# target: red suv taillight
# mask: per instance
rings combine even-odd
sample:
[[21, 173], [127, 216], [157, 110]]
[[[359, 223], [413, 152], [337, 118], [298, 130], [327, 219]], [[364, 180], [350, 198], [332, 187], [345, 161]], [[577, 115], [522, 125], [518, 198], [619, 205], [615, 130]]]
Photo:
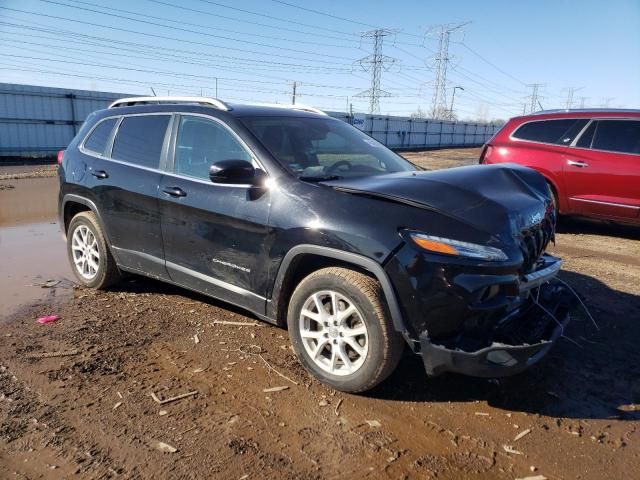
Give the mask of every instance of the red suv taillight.
[[66, 150], [59, 150], [57, 154], [57, 164], [60, 165], [61, 165], [64, 157], [65, 151]]

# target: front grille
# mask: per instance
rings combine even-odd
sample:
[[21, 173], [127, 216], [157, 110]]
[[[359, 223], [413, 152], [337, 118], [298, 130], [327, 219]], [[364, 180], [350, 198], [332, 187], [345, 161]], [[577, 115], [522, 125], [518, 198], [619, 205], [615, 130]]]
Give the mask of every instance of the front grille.
[[528, 273], [535, 269], [539, 259], [544, 252], [549, 242], [554, 239], [556, 221], [554, 209], [549, 208], [546, 213], [542, 221], [521, 231], [519, 237], [519, 244], [523, 257], [523, 263], [521, 273], [524, 274]]

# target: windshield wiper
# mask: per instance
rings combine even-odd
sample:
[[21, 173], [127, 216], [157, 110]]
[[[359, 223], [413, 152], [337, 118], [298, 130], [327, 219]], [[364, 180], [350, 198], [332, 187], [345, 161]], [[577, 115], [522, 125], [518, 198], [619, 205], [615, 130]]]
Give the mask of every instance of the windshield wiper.
[[325, 181], [338, 180], [342, 178], [341, 176], [335, 175], [310, 175], [306, 176], [300, 176], [299, 179], [304, 181], [315, 182]]

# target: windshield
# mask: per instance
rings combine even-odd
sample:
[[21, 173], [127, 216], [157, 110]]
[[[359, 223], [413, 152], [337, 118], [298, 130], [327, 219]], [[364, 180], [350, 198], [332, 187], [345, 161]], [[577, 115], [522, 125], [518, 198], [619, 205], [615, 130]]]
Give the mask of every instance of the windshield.
[[286, 117], [254, 117], [241, 119], [248, 128], [278, 161], [303, 180], [317, 181], [340, 178], [376, 175], [406, 171], [415, 171], [416, 167], [364, 133], [342, 121], [330, 118]]

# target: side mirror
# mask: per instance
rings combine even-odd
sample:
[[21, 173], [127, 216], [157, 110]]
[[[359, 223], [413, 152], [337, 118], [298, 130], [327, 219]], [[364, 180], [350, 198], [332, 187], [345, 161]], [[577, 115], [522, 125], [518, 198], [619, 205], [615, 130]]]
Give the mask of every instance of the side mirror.
[[209, 177], [213, 183], [228, 184], [245, 184], [256, 185], [256, 180], [261, 177], [256, 173], [258, 172], [250, 162], [243, 160], [233, 159], [219, 161], [211, 166], [209, 172]]

